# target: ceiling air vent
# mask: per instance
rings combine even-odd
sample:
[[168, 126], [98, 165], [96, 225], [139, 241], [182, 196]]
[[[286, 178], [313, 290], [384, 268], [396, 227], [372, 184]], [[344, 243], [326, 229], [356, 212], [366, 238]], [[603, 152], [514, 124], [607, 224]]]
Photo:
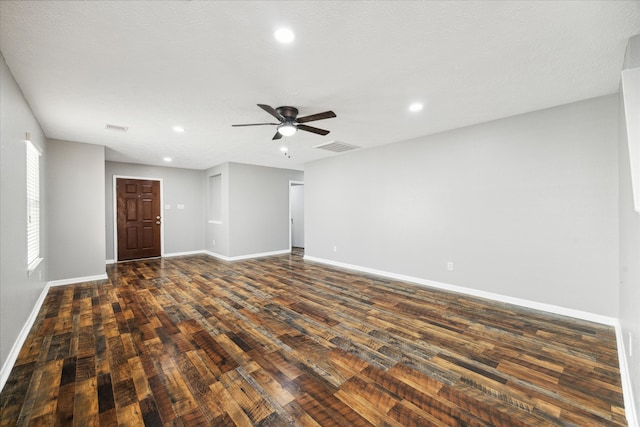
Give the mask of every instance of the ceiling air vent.
[[110, 124], [106, 124], [105, 127], [106, 130], [108, 130], [120, 132], [127, 132], [128, 128], [128, 127], [121, 126]]
[[353, 145], [337, 141], [329, 141], [331, 142], [321, 144], [313, 147], [316, 148], [334, 152], [338, 152], [338, 153], [360, 148], [360, 147]]

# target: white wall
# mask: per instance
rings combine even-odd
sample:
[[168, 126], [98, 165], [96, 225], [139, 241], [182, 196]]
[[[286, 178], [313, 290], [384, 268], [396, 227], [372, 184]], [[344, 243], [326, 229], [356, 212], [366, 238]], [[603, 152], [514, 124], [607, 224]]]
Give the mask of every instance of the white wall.
[[235, 163], [229, 163], [229, 207], [230, 229], [229, 235], [230, 243], [229, 253], [231, 257], [285, 250], [289, 250], [289, 180], [302, 181], [304, 175], [302, 171], [266, 167]]
[[47, 190], [49, 201], [49, 230], [48, 251], [50, 258], [48, 280], [58, 280], [91, 277], [105, 274], [105, 241], [104, 228], [105, 222], [104, 175], [105, 155], [103, 146], [68, 141], [50, 140], [47, 179]]
[[[602, 315], [616, 317], [618, 312], [618, 218], [617, 185], [618, 98], [614, 95], [485, 123], [400, 143], [350, 153], [305, 164], [305, 233], [306, 255], [333, 261], [410, 276]], [[454, 271], [446, 271], [448, 261], [454, 262]]]
[[[50, 262], [46, 247], [48, 209], [45, 177], [49, 155], [45, 136], [5, 62], [4, 58], [0, 53], [0, 258], [0, 364], [3, 374], [11, 367], [7, 365], [12, 348], [45, 286], [47, 268]], [[31, 142], [41, 149], [43, 153], [40, 159], [41, 225], [41, 240], [40, 251], [44, 260], [30, 276], [27, 275], [27, 255], [26, 232], [27, 225], [26, 178], [26, 153], [25, 132], [31, 132]]]
[[[620, 116], [619, 179], [619, 249], [620, 257], [619, 274], [620, 278], [619, 315], [626, 352], [627, 364], [631, 380], [636, 410], [640, 409], [640, 214], [634, 210], [633, 193], [631, 183], [631, 175], [628, 140], [626, 130], [627, 129], [621, 92], [620, 99], [621, 112]], [[635, 67], [640, 67], [640, 36], [635, 36], [635, 50], [627, 53], [627, 58], [633, 53], [636, 59]], [[630, 119], [635, 119], [637, 126], [640, 117], [625, 115]], [[632, 344], [629, 343], [629, 335], [632, 335]], [[640, 420], [635, 421], [640, 425]]]
[[[205, 250], [227, 257], [242, 256], [288, 249], [288, 202], [289, 180], [302, 180], [303, 173], [298, 171], [233, 163], [226, 163], [204, 171], [114, 162], [106, 162], [105, 175], [106, 201], [105, 205], [106, 225], [106, 249], [107, 259], [113, 259], [113, 198], [112, 189], [113, 175], [133, 176], [163, 179], [164, 254], [170, 254]], [[210, 195], [209, 176], [221, 174], [220, 190], [221, 194], [221, 217], [219, 223], [209, 223]], [[178, 203], [185, 206], [181, 211], [177, 209]], [[165, 209], [167, 204], [172, 205], [170, 210]]]
[[[105, 195], [105, 209], [102, 214], [106, 219], [106, 255], [108, 260], [114, 260], [114, 242], [113, 175], [162, 179], [162, 218], [164, 229], [164, 240], [163, 253], [167, 255], [197, 251], [202, 251], [204, 247], [204, 215], [205, 205], [204, 178], [203, 171], [199, 170], [153, 166], [107, 161], [105, 167], [104, 181]], [[179, 204], [184, 206], [184, 209], [177, 209]], [[170, 205], [170, 209], [166, 209], [166, 205]]]
[[285, 250], [289, 250], [289, 180], [302, 181], [304, 175], [302, 171], [266, 167], [235, 163], [229, 163], [229, 179], [230, 257]]
[[[279, 251], [289, 250], [289, 181], [301, 181], [304, 175], [302, 171], [267, 167], [236, 163], [225, 163], [204, 171], [205, 179], [209, 183], [209, 177], [221, 174], [221, 221], [214, 223], [207, 221], [206, 250], [214, 254], [227, 258], [241, 257]], [[207, 204], [211, 190], [207, 185]]]

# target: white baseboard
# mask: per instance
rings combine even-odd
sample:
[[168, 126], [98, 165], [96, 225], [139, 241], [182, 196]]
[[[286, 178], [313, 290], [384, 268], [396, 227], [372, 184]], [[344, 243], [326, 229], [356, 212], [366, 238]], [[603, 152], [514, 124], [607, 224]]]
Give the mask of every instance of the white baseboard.
[[207, 253], [203, 250], [198, 250], [196, 251], [177, 252], [175, 253], [166, 253], [162, 255], [163, 258], [170, 257], [186, 256], [191, 255], [196, 255], [203, 254]]
[[[164, 258], [183, 256], [193, 255], [206, 254], [207, 252], [203, 250], [198, 250], [194, 251], [186, 251], [184, 252], [166, 253], [161, 256]], [[105, 262], [106, 265], [113, 264], [117, 262], [115, 259], [107, 259]]]
[[[306, 260], [381, 276], [429, 287], [455, 292], [549, 312], [609, 325], [615, 327], [618, 353], [624, 400], [625, 411], [629, 427], [639, 427], [626, 355], [625, 346], [620, 323], [617, 319], [592, 313], [502, 295], [424, 279], [364, 267], [305, 255]], [[108, 279], [107, 273], [99, 275], [89, 276], [51, 281], [47, 282], [11, 349], [11, 350], [0, 371], [0, 392], [4, 387], [21, 349], [35, 321], [45, 299], [50, 287], [92, 281]], [[291, 253], [289, 249], [276, 251], [229, 257], [209, 251], [196, 251], [179, 253], [165, 254], [165, 257], [204, 254], [227, 261], [232, 261]]]
[[99, 275], [89, 276], [51, 281], [46, 283], [28, 318], [15, 341], [7, 358], [4, 363], [0, 372], [0, 391], [2, 390], [18, 357], [20, 351], [36, 319], [48, 292], [51, 287], [84, 282], [108, 279], [107, 273]]
[[303, 259], [334, 266], [381, 276], [401, 281], [468, 295], [520, 306], [562, 315], [612, 326], [615, 326], [617, 322], [616, 318], [544, 303], [518, 298], [503, 295], [445, 283], [374, 269], [305, 255]]
[[232, 257], [230, 257], [213, 252], [209, 251], [203, 251], [208, 255], [226, 261], [233, 261], [264, 257], [278, 255], [287, 254], [291, 252], [290, 249], [267, 252], [243, 255]]
[[20, 351], [23, 345], [26, 340], [31, 329], [43, 304], [50, 287], [50, 285], [46, 284], [39, 296], [30, 314], [22, 328], [10, 351], [8, 356], [4, 363], [0, 372], [0, 392], [3, 389], [16, 362]]
[[46, 284], [51, 287], [86, 282], [102, 280], [108, 279], [107, 273], [104, 273], [99, 275], [81, 277], [65, 279], [50, 281]]
[[624, 401], [625, 411], [626, 416], [629, 427], [640, 427], [638, 419], [638, 414], [636, 409], [628, 362], [626, 348], [624, 341], [621, 324], [617, 320], [615, 326], [619, 362], [619, 366], [621, 377]]
[[230, 261], [232, 260], [231, 258], [224, 255], [219, 254], [211, 251], [205, 250], [205, 254], [218, 259], [226, 261]]
[[[279, 255], [283, 254], [290, 253], [290, 249], [281, 250], [261, 253], [250, 254], [231, 257], [216, 253], [211, 251], [206, 250], [186, 251], [184, 252], [166, 253], [161, 256], [165, 258], [182, 256], [195, 255], [205, 254], [222, 260], [229, 261], [234, 261], [268, 256]], [[112, 259], [106, 260], [106, 264], [113, 264], [117, 262]]]
[[639, 427], [637, 414], [634, 401], [630, 373], [628, 368], [624, 342], [620, 324], [618, 319], [593, 313], [517, 298], [502, 295], [424, 279], [369, 268], [305, 255], [305, 260], [372, 274], [418, 285], [440, 289], [493, 300], [552, 313], [612, 326], [615, 328], [620, 372], [622, 384], [625, 411], [629, 427]]

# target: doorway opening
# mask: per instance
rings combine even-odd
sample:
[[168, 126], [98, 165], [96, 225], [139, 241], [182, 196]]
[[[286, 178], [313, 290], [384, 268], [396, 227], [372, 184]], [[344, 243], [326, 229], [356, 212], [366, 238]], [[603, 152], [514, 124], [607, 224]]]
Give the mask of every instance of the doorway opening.
[[289, 192], [289, 211], [290, 215], [289, 232], [290, 250], [296, 253], [303, 254], [305, 245], [304, 238], [304, 182], [296, 181], [290, 181]]
[[114, 210], [114, 258], [115, 262], [157, 257], [162, 256], [163, 236], [163, 227], [161, 202], [162, 188], [162, 181], [158, 179], [134, 177], [126, 177], [113, 175]]

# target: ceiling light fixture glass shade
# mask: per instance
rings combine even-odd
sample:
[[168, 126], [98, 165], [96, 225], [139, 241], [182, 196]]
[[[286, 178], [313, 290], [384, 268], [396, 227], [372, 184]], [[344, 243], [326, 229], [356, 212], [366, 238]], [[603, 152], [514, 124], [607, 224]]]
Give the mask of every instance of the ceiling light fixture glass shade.
[[285, 123], [281, 125], [277, 127], [277, 129], [280, 134], [286, 137], [291, 136], [295, 134], [297, 130], [296, 126], [291, 123]]

